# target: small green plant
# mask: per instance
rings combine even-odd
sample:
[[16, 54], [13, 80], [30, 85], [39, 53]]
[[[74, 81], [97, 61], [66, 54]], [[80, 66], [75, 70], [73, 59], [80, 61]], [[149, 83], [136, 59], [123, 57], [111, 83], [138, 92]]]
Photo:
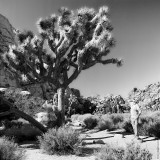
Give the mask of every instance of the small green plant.
[[63, 155], [68, 154], [74, 154], [78, 148], [79, 143], [80, 145], [81, 139], [79, 137], [79, 132], [78, 132], [71, 128], [67, 127], [61, 127], [57, 129], [49, 129], [47, 133], [43, 134], [43, 135], [38, 137], [40, 148], [50, 155], [57, 154]]
[[107, 144], [104, 148], [100, 149], [97, 153], [96, 151], [96, 160], [150, 160], [152, 159], [152, 155], [148, 150], [144, 149], [142, 149], [139, 145], [135, 144], [133, 142], [129, 144], [128, 143], [126, 147], [121, 147], [115, 146], [111, 145], [113, 146]]
[[6, 137], [2, 137], [0, 140], [0, 160], [24, 160], [24, 150], [20, 149], [16, 143], [12, 140], [10, 140]]

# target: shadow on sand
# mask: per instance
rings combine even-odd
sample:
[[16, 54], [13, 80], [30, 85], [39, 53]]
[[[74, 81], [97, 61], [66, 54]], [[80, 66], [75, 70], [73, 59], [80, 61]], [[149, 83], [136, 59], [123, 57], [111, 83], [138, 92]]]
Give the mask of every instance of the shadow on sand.
[[39, 142], [33, 141], [25, 141], [21, 143], [19, 143], [19, 146], [22, 148], [37, 149], [40, 149], [38, 143]]

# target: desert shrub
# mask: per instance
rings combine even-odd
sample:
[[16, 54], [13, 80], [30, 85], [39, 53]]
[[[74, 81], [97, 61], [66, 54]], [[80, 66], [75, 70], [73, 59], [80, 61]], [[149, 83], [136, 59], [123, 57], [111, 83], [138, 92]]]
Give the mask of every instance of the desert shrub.
[[110, 115], [108, 114], [102, 115], [101, 118], [98, 123], [97, 128], [101, 129], [99, 130], [103, 130], [107, 129], [112, 130], [122, 128], [123, 124], [126, 119], [130, 119], [128, 118], [129, 116], [129, 114], [122, 114], [116, 113], [118, 114], [110, 114]]
[[107, 118], [103, 119], [102, 118], [98, 121], [97, 128], [100, 130], [106, 130], [104, 129], [112, 130], [114, 128], [113, 121], [112, 123], [111, 119]]
[[[138, 134], [142, 136], [152, 136], [160, 138], [160, 118], [158, 117], [159, 113], [159, 112], [154, 113], [148, 112], [150, 113], [145, 113], [145, 116], [144, 114], [140, 117], [140, 121], [138, 125]], [[122, 127], [127, 131], [125, 132], [133, 133], [133, 130], [130, 119], [126, 119], [123, 123]]]
[[124, 128], [126, 132], [130, 133], [134, 133], [133, 130], [132, 123], [131, 125], [131, 120], [127, 119], [129, 120], [125, 120], [122, 125], [122, 128]]
[[0, 141], [0, 160], [24, 160], [24, 150], [20, 149], [16, 143], [15, 144], [13, 140], [9, 140], [8, 138], [4, 137], [2, 137]]
[[160, 111], [155, 111], [153, 112], [148, 112], [151, 117], [155, 117], [159, 118], [160, 116]]
[[123, 122], [124, 118], [125, 117], [121, 114], [111, 114], [110, 117], [112, 120], [112, 121], [114, 124], [115, 125], [121, 122]]
[[82, 98], [78, 98], [79, 103], [82, 104], [83, 108], [83, 114], [89, 113], [93, 114], [96, 109], [96, 105], [93, 103], [87, 98], [80, 97]]
[[160, 121], [156, 122], [153, 122], [152, 125], [151, 124], [148, 130], [148, 134], [151, 136], [154, 136], [160, 138]]
[[111, 145], [113, 146], [107, 144], [106, 147], [102, 148], [97, 154], [96, 152], [96, 160], [150, 160], [152, 159], [152, 155], [148, 150], [144, 149], [142, 149], [139, 145], [135, 144], [133, 142], [129, 144], [128, 143], [126, 147], [121, 147], [115, 146]]
[[135, 144], [133, 142], [128, 144], [127, 145], [124, 153], [123, 160], [151, 160], [152, 158], [152, 154], [146, 149], [142, 149], [139, 145]]
[[[79, 121], [84, 122], [84, 120], [90, 117], [93, 117], [93, 115], [89, 114], [84, 114], [82, 115], [78, 114], [74, 114], [76, 115], [72, 115], [71, 118], [72, 122], [75, 121]], [[96, 117], [95, 115], [94, 117]]]
[[151, 127], [153, 122], [149, 121], [147, 122], [145, 122], [138, 124], [138, 134], [142, 136], [150, 136], [149, 132], [150, 128]]
[[96, 117], [92, 116], [90, 117], [89, 117], [85, 119], [84, 118], [84, 123], [87, 129], [92, 129], [97, 126], [98, 120]]
[[147, 115], [141, 115], [139, 122], [141, 124], [153, 122], [155, 120], [155, 116], [157, 119], [156, 115], [153, 116], [149, 114], [145, 114]]
[[73, 121], [78, 120], [78, 119], [80, 115], [79, 114], [75, 114], [71, 116], [71, 121]]
[[106, 146], [102, 148], [97, 152], [96, 152], [95, 156], [96, 154], [96, 159], [94, 160], [122, 160], [124, 153], [124, 148], [115, 146], [113, 147], [110, 146], [112, 145], [106, 144]]
[[84, 123], [87, 129], [92, 129], [97, 126], [99, 119], [100, 118], [96, 115], [86, 114], [82, 115], [77, 114], [73, 115], [71, 117], [72, 122], [76, 121], [80, 121], [80, 122]]
[[68, 98], [66, 96], [65, 100], [66, 106], [65, 105], [66, 111], [66, 113], [69, 117], [74, 114], [85, 114], [89, 113], [91, 114], [95, 111], [96, 107], [97, 106], [92, 103], [91, 102], [89, 99], [81, 97], [77, 97], [73, 95]]
[[80, 143], [79, 132], [78, 132], [73, 129], [68, 127], [69, 128], [63, 127], [61, 127], [57, 129], [51, 129], [47, 132], [41, 136], [38, 137], [39, 144], [41, 149], [42, 149], [46, 152], [51, 155], [56, 154], [61, 154], [59, 155], [66, 154], [71, 154], [75, 153], [75, 151]]
[[[149, 129], [152, 124], [152, 122], [150, 121], [147, 122], [147, 121], [143, 116], [142, 121], [140, 118], [140, 123], [138, 125], [138, 134], [142, 136], [149, 136]], [[133, 128], [131, 122], [131, 120], [129, 119], [125, 121], [124, 121], [122, 125], [122, 128], [124, 128], [126, 132], [134, 134], [132, 133], [134, 133]]]

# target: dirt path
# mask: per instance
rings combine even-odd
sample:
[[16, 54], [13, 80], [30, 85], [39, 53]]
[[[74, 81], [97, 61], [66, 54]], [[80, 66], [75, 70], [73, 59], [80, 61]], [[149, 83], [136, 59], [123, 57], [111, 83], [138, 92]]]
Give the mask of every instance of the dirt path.
[[[86, 145], [83, 147], [91, 151], [91, 150], [102, 147], [106, 144], [93, 144], [93, 142], [96, 138], [100, 138], [102, 139], [104, 143], [108, 143], [114, 145], [122, 146], [126, 146], [126, 144], [131, 142], [134, 141], [134, 142], [139, 144], [140, 146], [149, 150], [153, 155], [153, 160], [159, 159], [158, 158], [158, 153], [159, 151], [159, 156], [160, 154], [160, 149], [158, 150], [160, 147], [160, 140], [156, 140], [155, 138], [151, 137], [140, 137], [143, 139], [143, 143], [142, 143], [139, 141], [135, 140], [133, 135], [125, 134], [123, 139], [121, 132], [118, 131], [112, 132], [101, 131], [96, 133], [88, 134], [87, 139], [86, 141], [85, 139]], [[73, 155], [69, 156], [61, 156], [49, 155], [42, 153], [42, 151], [41, 150], [34, 147], [33, 146], [28, 148], [26, 146], [22, 146], [26, 149], [26, 160], [34, 160], [32, 159], [39, 160], [95, 160], [95, 155], [94, 157], [93, 152], [89, 152], [91, 153], [82, 157], [77, 156]], [[159, 157], [160, 159], [160, 155]]]
[[53, 156], [45, 154], [42, 153], [41, 150], [37, 149], [31, 150], [32, 149], [27, 149], [26, 152], [26, 160], [93, 160], [95, 159], [94, 156], [84, 157], [79, 157], [74, 155], [66, 156], [57, 156], [53, 155]]

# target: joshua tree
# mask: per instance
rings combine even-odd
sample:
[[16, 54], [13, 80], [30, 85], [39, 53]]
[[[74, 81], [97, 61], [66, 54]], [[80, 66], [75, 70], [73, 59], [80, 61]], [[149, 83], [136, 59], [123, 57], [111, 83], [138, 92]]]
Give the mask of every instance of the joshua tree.
[[38, 21], [39, 35], [37, 36], [30, 31], [18, 32], [17, 34], [19, 45], [10, 47], [10, 51], [4, 54], [3, 59], [6, 63], [6, 66], [20, 78], [28, 82], [39, 83], [43, 84], [47, 82], [49, 84], [55, 87], [52, 87], [57, 90], [58, 96], [58, 110], [61, 112], [60, 117], [61, 121], [60, 124], [64, 124], [64, 107], [63, 103], [64, 95], [66, 87], [74, 81], [79, 75], [82, 71], [88, 69], [98, 63], [100, 63], [104, 65], [109, 64], [116, 64], [121, 67], [122, 61], [115, 58], [107, 59], [106, 58], [109, 53], [111, 48], [115, 45], [115, 41], [112, 36], [112, 32], [113, 28], [110, 23], [108, 11], [108, 7], [101, 7], [97, 13], [94, 9], [85, 7], [77, 10], [78, 11], [72, 11], [66, 8], [59, 9], [59, 14], [54, 14], [45, 19], [41, 19]]

